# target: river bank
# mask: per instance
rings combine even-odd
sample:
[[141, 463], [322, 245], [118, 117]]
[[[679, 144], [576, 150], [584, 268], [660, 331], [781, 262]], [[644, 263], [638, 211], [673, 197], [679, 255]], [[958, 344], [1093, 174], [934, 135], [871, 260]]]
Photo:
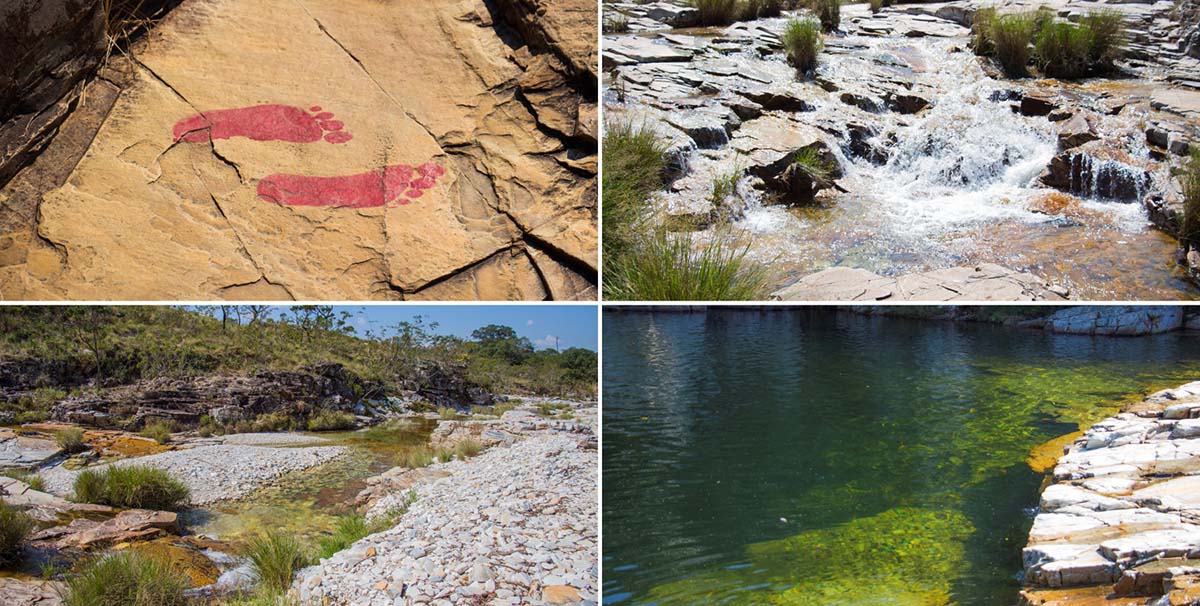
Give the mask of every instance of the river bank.
[[1200, 552], [1200, 493], [1196, 475], [1200, 453], [1200, 381], [1155, 393], [1115, 416], [1097, 423], [1066, 447], [1053, 469], [1052, 484], [1043, 491], [1039, 508], [1022, 555], [1026, 588], [1022, 593], [1023, 603], [1038, 605], [1093, 604], [1159, 604], [1164, 606], [1192, 603], [1200, 593], [1200, 567], [1195, 559]]
[[[651, 130], [667, 150], [671, 173], [665, 186], [647, 202], [668, 231], [693, 234], [700, 247], [735, 233], [749, 246], [748, 257], [772, 269], [774, 299], [934, 300], [1191, 299], [1200, 296], [1176, 244], [1181, 208], [1179, 184], [1171, 175], [1197, 138], [1197, 59], [1182, 50], [1188, 31], [1173, 16], [1171, 3], [1149, 1], [1102, 5], [1122, 14], [1130, 36], [1125, 57], [1112, 77], [1070, 81], [1040, 78], [1008, 79], [970, 51], [970, 22], [979, 2], [898, 4], [873, 13], [863, 4], [844, 5], [839, 28], [827, 35], [812, 78], [799, 77], [784, 59], [781, 38], [788, 18], [804, 11], [717, 27], [697, 27], [695, 11], [673, 1], [642, 5], [606, 1], [606, 16], [626, 16], [628, 32], [609, 31], [604, 38], [604, 100], [608, 125], [630, 124]], [[832, 178], [804, 197], [784, 174], [800, 149], [820, 155]], [[1049, 3], [1056, 17], [1073, 20], [1099, 4], [1073, 0]], [[1031, 9], [1032, 3], [1005, 2], [1005, 10]]]

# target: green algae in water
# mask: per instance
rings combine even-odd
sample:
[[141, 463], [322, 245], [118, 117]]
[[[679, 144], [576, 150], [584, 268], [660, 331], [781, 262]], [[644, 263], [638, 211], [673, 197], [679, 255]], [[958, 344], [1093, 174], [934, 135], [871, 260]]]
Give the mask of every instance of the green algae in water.
[[330, 441], [324, 445], [343, 445], [349, 449], [345, 455], [320, 466], [284, 475], [269, 486], [237, 501], [216, 504], [212, 508], [187, 511], [184, 520], [192, 531], [216, 536], [225, 541], [239, 541], [268, 529], [287, 532], [310, 544], [315, 544], [317, 538], [330, 532], [348, 511], [348, 504], [364, 486], [363, 480], [394, 466], [397, 457], [411, 448], [427, 443], [436, 421], [416, 419], [409, 421], [391, 423], [364, 431], [319, 434]]
[[[1133, 339], [1060, 336], [1003, 327], [861, 317], [824, 311], [795, 310], [787, 312], [711, 311], [707, 314], [610, 314], [605, 321], [605, 603], [650, 604], [669, 596], [670, 604], [728, 604], [807, 603], [787, 593], [790, 586], [829, 602], [868, 603], [874, 594], [891, 603], [1009, 606], [1017, 601], [1019, 557], [1030, 521], [1023, 509], [1036, 505], [1041, 478], [1024, 463], [1032, 448], [1093, 423], [1147, 393], [1193, 380], [1200, 374], [1200, 342], [1181, 333]], [[934, 511], [965, 520], [966, 535], [927, 544], [939, 554], [941, 582], [907, 586], [885, 570], [907, 570], [902, 563], [859, 557], [867, 566], [814, 567], [808, 559], [764, 558], [759, 546], [799, 536], [846, 536], [858, 541], [863, 520], [892, 519], [888, 512]], [[750, 564], [731, 575], [726, 567]]]
[[814, 530], [783, 539], [753, 544], [746, 548], [748, 563], [654, 588], [650, 593], [651, 600], [664, 604], [676, 603], [673, 599], [682, 595], [686, 603], [706, 602], [735, 605], [824, 606], [858, 605], [933, 606], [948, 603], [954, 567], [962, 564], [965, 542], [973, 529], [969, 520], [958, 512], [899, 507], [875, 516], [856, 519], [837, 528]]

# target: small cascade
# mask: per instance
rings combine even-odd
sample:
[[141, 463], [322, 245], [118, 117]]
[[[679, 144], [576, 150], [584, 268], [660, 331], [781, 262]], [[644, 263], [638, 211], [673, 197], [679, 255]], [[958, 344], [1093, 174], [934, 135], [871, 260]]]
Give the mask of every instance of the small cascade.
[[1068, 153], [1066, 161], [1066, 181], [1062, 184], [1070, 193], [1086, 197], [1127, 202], [1136, 202], [1144, 199], [1152, 188], [1152, 176], [1146, 169], [1115, 159], [1098, 157], [1086, 151]]

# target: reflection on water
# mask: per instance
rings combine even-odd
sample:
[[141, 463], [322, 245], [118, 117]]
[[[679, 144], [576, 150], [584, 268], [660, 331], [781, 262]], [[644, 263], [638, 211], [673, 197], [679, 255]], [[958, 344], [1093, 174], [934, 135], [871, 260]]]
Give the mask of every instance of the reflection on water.
[[1030, 521], [1024, 510], [1036, 504], [1040, 478], [1024, 461], [1036, 446], [1098, 420], [1143, 393], [1189, 381], [1200, 371], [1200, 342], [1183, 334], [1127, 339], [1056, 336], [1009, 328], [865, 317], [811, 309], [781, 311], [711, 311], [706, 314], [653, 314], [606, 312], [604, 374], [605, 603], [637, 604], [957, 604], [1007, 606], [1015, 603], [1020, 552]]

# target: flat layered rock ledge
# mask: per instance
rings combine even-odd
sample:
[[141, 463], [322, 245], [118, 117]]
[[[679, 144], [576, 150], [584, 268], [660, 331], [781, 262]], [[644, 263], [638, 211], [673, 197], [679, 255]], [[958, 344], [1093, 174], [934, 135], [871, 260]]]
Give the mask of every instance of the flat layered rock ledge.
[[1093, 426], [1067, 448], [1053, 470], [1053, 483], [1044, 490], [1023, 556], [1025, 587], [1021, 602], [1032, 605], [1145, 604], [1178, 606], [1200, 602], [1200, 381], [1153, 394], [1124, 412]]
[[1018, 272], [993, 264], [981, 264], [977, 266], [958, 267], [896, 277], [880, 276], [864, 269], [839, 267], [824, 270], [804, 277], [792, 284], [773, 293], [773, 300], [830, 301], [1060, 301], [1067, 299], [1068, 292], [1030, 273]]

